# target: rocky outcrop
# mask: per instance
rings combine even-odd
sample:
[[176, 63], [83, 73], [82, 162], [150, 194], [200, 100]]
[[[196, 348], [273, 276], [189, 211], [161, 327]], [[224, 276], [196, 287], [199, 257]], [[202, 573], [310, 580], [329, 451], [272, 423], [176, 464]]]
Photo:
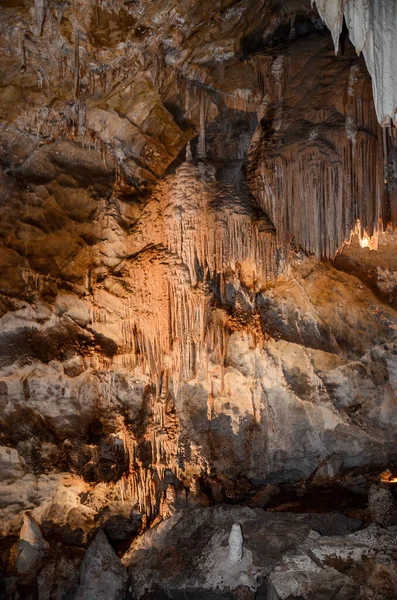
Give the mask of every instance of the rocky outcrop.
[[20, 531], [19, 539], [13, 550], [14, 554], [14, 565], [16, 573], [23, 579], [35, 579], [42, 565], [49, 547], [49, 545], [43, 537], [40, 529], [37, 523], [29, 514], [25, 513], [22, 527]]
[[[176, 513], [173, 517], [147, 532], [134, 543], [123, 559], [128, 568], [136, 598], [178, 597], [182, 590], [190, 597], [211, 597], [211, 592], [220, 598], [230, 598], [232, 593], [242, 587], [248, 588], [254, 593], [264, 594], [267, 577], [285, 552], [292, 550], [305, 540], [312, 528], [325, 534], [341, 536], [356, 529], [361, 522], [338, 515], [310, 515], [272, 514], [259, 509], [225, 506]], [[244, 545], [241, 559], [231, 565], [228, 540], [231, 526], [237, 522], [241, 528], [244, 538]]]
[[268, 597], [272, 600], [300, 599], [331, 598], [336, 594], [341, 598], [350, 599], [359, 598], [370, 598], [376, 595], [381, 598], [388, 599], [396, 598], [396, 585], [395, 566], [396, 562], [395, 527], [386, 529], [371, 526], [366, 529], [340, 537], [323, 537], [313, 530], [295, 554], [285, 556], [269, 576]]
[[[356, 531], [361, 523], [334, 513], [330, 516], [309, 514], [304, 515], [278, 514], [238, 507], [219, 507], [212, 509], [198, 509], [189, 513], [177, 513], [168, 521], [147, 532], [133, 544], [125, 559], [137, 598], [178, 598], [182, 590], [189, 599], [194, 597], [235, 598], [245, 590], [246, 597], [267, 598], [274, 600], [301, 598], [313, 600], [318, 598], [331, 599], [337, 596], [346, 599], [371, 598], [374, 593], [385, 599], [396, 598], [395, 566], [396, 556], [396, 527], [383, 528], [375, 525]], [[228, 536], [233, 519], [239, 521], [244, 535], [243, 557], [230, 567]]]
[[84, 558], [80, 568], [79, 577], [79, 585], [75, 598], [77, 600], [124, 600], [126, 596], [127, 586], [127, 574], [122, 564], [109, 543], [105, 534], [99, 529]]

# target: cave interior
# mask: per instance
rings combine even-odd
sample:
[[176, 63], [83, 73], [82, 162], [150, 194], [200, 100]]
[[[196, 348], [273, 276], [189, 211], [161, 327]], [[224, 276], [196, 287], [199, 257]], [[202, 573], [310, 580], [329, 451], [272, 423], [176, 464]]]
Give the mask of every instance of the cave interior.
[[0, 600], [397, 600], [397, 2], [390, 0], [0, 0]]

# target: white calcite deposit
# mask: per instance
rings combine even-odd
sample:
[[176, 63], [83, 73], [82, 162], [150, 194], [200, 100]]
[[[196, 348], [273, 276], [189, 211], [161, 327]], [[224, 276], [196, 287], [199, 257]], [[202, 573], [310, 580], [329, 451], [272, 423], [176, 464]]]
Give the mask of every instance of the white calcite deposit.
[[229, 537], [229, 560], [232, 565], [241, 561], [243, 554], [243, 537], [241, 525], [237, 523], [232, 525]]
[[397, 67], [395, 59], [397, 48], [396, 30], [397, 26], [397, 6], [394, 0], [313, 0], [321, 16], [331, 31], [335, 46], [337, 52], [344, 19], [348, 28], [350, 38], [358, 53], [363, 53], [367, 67], [372, 79], [374, 102], [378, 119], [381, 124], [386, 126], [393, 122], [396, 126], [397, 120]]

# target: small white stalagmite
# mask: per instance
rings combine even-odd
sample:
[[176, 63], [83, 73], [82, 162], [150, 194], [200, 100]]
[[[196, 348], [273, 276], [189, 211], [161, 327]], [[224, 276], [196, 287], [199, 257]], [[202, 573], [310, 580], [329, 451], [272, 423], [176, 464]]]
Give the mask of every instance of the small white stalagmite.
[[241, 561], [243, 554], [243, 537], [241, 525], [238, 523], [234, 523], [232, 526], [229, 537], [229, 562], [232, 564], [236, 564]]

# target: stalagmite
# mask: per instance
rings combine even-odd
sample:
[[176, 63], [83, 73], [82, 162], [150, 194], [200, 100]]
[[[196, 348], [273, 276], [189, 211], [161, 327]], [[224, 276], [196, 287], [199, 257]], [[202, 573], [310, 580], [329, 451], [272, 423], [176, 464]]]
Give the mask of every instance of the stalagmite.
[[232, 526], [229, 537], [229, 562], [234, 565], [240, 562], [242, 558], [243, 554], [243, 537], [241, 525], [238, 523], [234, 523]]

